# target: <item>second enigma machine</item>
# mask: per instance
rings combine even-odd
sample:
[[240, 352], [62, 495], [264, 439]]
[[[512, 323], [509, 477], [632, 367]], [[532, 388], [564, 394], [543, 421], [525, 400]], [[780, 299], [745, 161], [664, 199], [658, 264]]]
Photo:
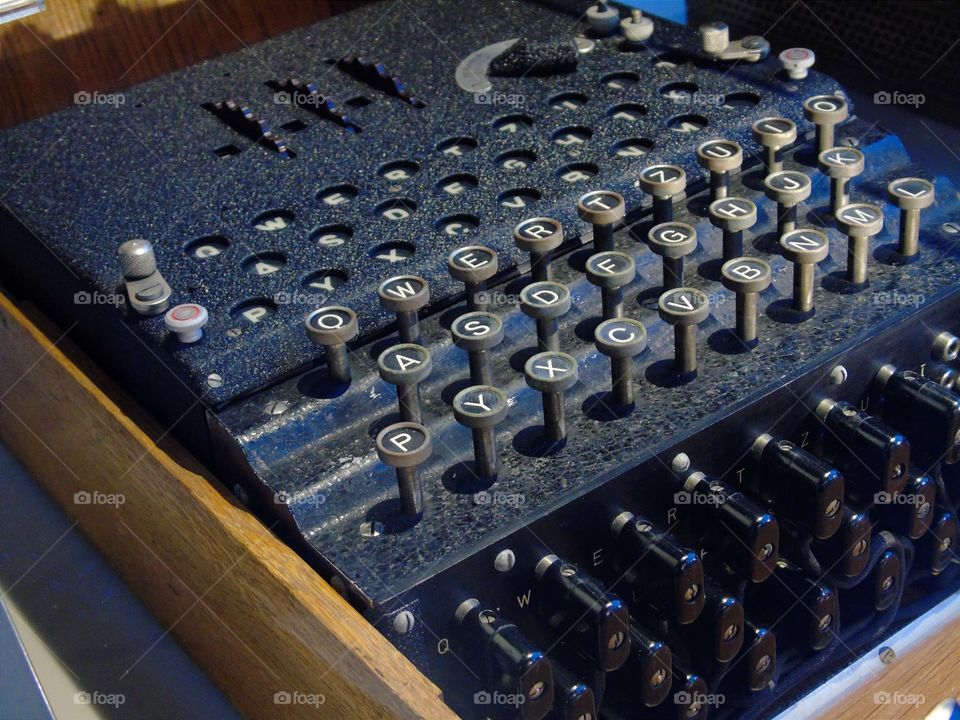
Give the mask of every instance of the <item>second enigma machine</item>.
[[464, 718], [688, 718], [769, 716], [957, 588], [957, 504], [960, 497], [960, 398], [955, 389], [960, 329], [960, 204], [955, 186], [914, 166], [897, 137], [860, 120], [841, 86], [815, 69], [811, 50], [772, 47], [760, 36], [733, 38], [720, 22], [696, 30], [603, 4], [408, 0], [391, 11], [374, 4], [127, 90], [124, 105], [83, 105], [0, 133], [4, 281], [63, 324], [134, 395], [178, 436], [440, 688], [448, 705]]

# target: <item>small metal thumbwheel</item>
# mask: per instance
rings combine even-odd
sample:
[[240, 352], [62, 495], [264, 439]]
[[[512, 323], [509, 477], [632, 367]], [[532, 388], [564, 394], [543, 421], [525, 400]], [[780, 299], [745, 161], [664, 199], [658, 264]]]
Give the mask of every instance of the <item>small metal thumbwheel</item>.
[[794, 122], [786, 118], [780, 117], [766, 117], [758, 120], [751, 126], [753, 140], [764, 148], [764, 163], [768, 175], [782, 170], [782, 162], [777, 155], [781, 149], [795, 142], [797, 138], [797, 128]]
[[381, 461], [387, 465], [395, 468], [397, 477], [402, 513], [411, 516], [420, 516], [423, 511], [422, 489], [417, 468], [428, 459], [432, 452], [432, 438], [428, 429], [423, 425], [413, 422], [401, 422], [387, 426], [377, 436], [375, 442], [378, 455]]
[[810, 196], [812, 185], [810, 178], [802, 172], [788, 170], [775, 173], [767, 176], [764, 181], [764, 187], [766, 195], [777, 203], [778, 209], [778, 220], [777, 233], [779, 237], [796, 228], [797, 205]]
[[418, 316], [418, 311], [429, 303], [430, 295], [428, 282], [422, 277], [414, 275], [405, 275], [391, 278], [381, 283], [378, 289], [378, 296], [382, 307], [387, 310], [396, 313], [398, 333], [402, 343], [421, 343]]
[[498, 315], [483, 310], [458, 316], [453, 322], [451, 328], [453, 343], [468, 353], [471, 381], [477, 385], [493, 385], [492, 365], [489, 351], [501, 343], [504, 335], [502, 321]]
[[164, 324], [168, 331], [176, 334], [177, 338], [181, 343], [188, 344], [199, 341], [203, 335], [203, 327], [208, 323], [208, 311], [202, 306], [193, 302], [176, 306], [167, 311], [164, 317]]
[[867, 283], [868, 275], [869, 239], [881, 231], [883, 226], [883, 214], [879, 207], [864, 203], [854, 203], [841, 208], [834, 215], [838, 227], [848, 238], [847, 281], [859, 285]]
[[472, 430], [475, 465], [480, 477], [488, 478], [497, 476], [499, 463], [494, 430], [495, 426], [504, 420], [508, 411], [508, 398], [502, 390], [489, 385], [478, 385], [465, 388], [455, 396], [452, 404], [456, 422]]
[[636, 275], [636, 266], [633, 257], [625, 253], [617, 251], [605, 251], [590, 256], [586, 262], [586, 275], [589, 282], [601, 289], [602, 307], [603, 318], [607, 319], [623, 316], [623, 287], [632, 282]]
[[847, 103], [843, 98], [832, 95], [822, 95], [808, 98], [803, 102], [803, 112], [805, 118], [816, 125], [816, 150], [818, 154], [834, 146], [834, 126], [848, 118], [849, 110]]
[[674, 326], [675, 340], [675, 360], [676, 372], [681, 378], [692, 379], [697, 373], [696, 328], [709, 314], [709, 299], [706, 294], [696, 288], [682, 287], [664, 292], [658, 300], [658, 308], [661, 319]]
[[772, 276], [771, 268], [765, 261], [750, 257], [740, 257], [727, 261], [721, 268], [722, 283], [727, 289], [736, 293], [736, 332], [741, 341], [748, 346], [754, 345], [757, 340], [758, 297], [770, 284]]
[[663, 289], [668, 290], [683, 286], [684, 276], [684, 257], [694, 251], [697, 246], [697, 237], [695, 229], [687, 223], [674, 221], [656, 225], [649, 230], [647, 238], [647, 244], [651, 251], [662, 258], [663, 280]]
[[854, 148], [846, 147], [833, 147], [825, 150], [818, 155], [818, 163], [820, 170], [830, 178], [831, 192], [831, 199], [830, 208], [832, 213], [849, 203], [849, 196], [847, 186], [849, 180], [861, 174], [865, 166], [865, 159], [863, 153]]
[[599, 352], [609, 357], [611, 365], [611, 386], [613, 401], [620, 407], [628, 407], [634, 405], [633, 370], [633, 361], [636, 356], [643, 352], [647, 344], [647, 335], [644, 325], [638, 321], [628, 318], [607, 319], [598, 325], [594, 333], [595, 343]]
[[573, 387], [578, 379], [578, 369], [576, 360], [567, 353], [549, 351], [536, 354], [527, 360], [524, 368], [527, 384], [542, 394], [542, 400], [544, 416], [544, 432], [547, 439], [553, 442], [561, 440], [566, 436], [566, 426], [563, 393]]
[[586, 193], [577, 200], [577, 209], [580, 218], [593, 226], [593, 240], [595, 252], [614, 250], [613, 233], [615, 224], [622, 220], [625, 214], [625, 202], [623, 196], [613, 191], [607, 190], [599, 190]]
[[784, 257], [794, 265], [793, 276], [793, 308], [800, 312], [808, 313], [814, 310], [814, 288], [815, 266], [829, 255], [829, 241], [826, 234], [818, 230], [803, 228], [784, 234], [780, 240], [780, 246]]
[[653, 197], [653, 216], [654, 224], [673, 221], [673, 198], [686, 190], [686, 177], [684, 169], [680, 166], [664, 164], [645, 167], [641, 172], [638, 179], [638, 187]]
[[421, 422], [421, 412], [419, 383], [428, 377], [432, 369], [432, 362], [429, 352], [425, 347], [415, 344], [399, 344], [386, 349], [379, 356], [377, 362], [379, 374], [384, 381], [395, 386], [401, 419], [410, 422]]
[[731, 174], [739, 171], [742, 165], [743, 153], [741, 146], [737, 143], [730, 140], [721, 139], [704, 142], [695, 150], [699, 165], [710, 172], [711, 201], [727, 197], [729, 184], [729, 178]]
[[711, 202], [708, 208], [709, 219], [712, 225], [721, 229], [723, 238], [722, 247], [722, 256], [724, 261], [744, 255], [744, 231], [754, 226], [757, 220], [757, 207], [753, 202], [747, 199], [738, 197], [728, 197]]
[[916, 255], [919, 250], [920, 211], [931, 205], [935, 199], [935, 191], [934, 186], [930, 181], [920, 178], [909, 177], [892, 180], [887, 187], [888, 199], [897, 206], [900, 210], [899, 251], [901, 255], [908, 257]]
[[334, 383], [349, 383], [351, 376], [346, 343], [355, 338], [358, 332], [357, 316], [352, 309], [341, 306], [327, 306], [311, 312], [304, 321], [307, 332], [312, 342], [325, 348], [329, 379]]
[[485, 295], [486, 283], [498, 272], [498, 257], [496, 251], [484, 246], [466, 246], [454, 250], [448, 257], [448, 269], [452, 277], [465, 285], [467, 305], [469, 310], [485, 310], [489, 303]]
[[563, 284], [551, 281], [543, 281], [529, 284], [520, 293], [520, 307], [522, 312], [536, 320], [538, 343], [538, 347], [542, 350], [559, 350], [559, 325], [558, 318], [570, 310], [571, 304], [571, 296], [568, 288]]
[[522, 221], [514, 229], [514, 242], [521, 251], [529, 253], [531, 260], [531, 274], [534, 281], [543, 281], [551, 279], [550, 258], [550, 252], [563, 244], [564, 236], [562, 225], [555, 219], [544, 217], [537, 217]]

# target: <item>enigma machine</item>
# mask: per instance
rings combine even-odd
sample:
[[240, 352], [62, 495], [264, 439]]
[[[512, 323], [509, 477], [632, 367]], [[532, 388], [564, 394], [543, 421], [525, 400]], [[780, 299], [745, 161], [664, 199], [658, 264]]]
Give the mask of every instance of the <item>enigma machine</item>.
[[956, 545], [960, 481], [960, 243], [958, 189], [913, 163], [897, 137], [861, 119], [841, 85], [817, 70], [811, 49], [773, 47], [761, 36], [734, 37], [720, 21], [691, 29], [607, 3], [408, 0], [409, 22], [378, 22], [384, 7], [373, 4], [127, 90], [124, 104], [90, 103], [0, 133], [4, 282], [55, 319], [189, 448], [441, 690], [448, 707], [463, 718], [589, 719], [766, 717], [785, 707], [958, 588]]

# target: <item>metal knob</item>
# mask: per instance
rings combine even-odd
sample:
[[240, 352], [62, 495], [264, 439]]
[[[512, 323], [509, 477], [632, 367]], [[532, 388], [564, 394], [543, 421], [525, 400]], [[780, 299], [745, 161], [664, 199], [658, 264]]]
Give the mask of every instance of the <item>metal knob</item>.
[[426, 461], [432, 453], [432, 436], [427, 428], [415, 422], [401, 422], [387, 426], [377, 436], [375, 442], [378, 455], [382, 462], [395, 468], [396, 472], [402, 512], [410, 516], [420, 516], [423, 512], [423, 500], [421, 483], [417, 468]]
[[488, 385], [469, 386], [455, 396], [452, 404], [455, 418], [459, 424], [471, 429], [474, 449], [475, 466], [480, 477], [488, 478], [496, 476], [499, 464], [494, 430], [495, 426], [505, 419], [508, 409], [508, 400], [506, 394], [499, 389]]
[[681, 378], [692, 379], [697, 373], [696, 327], [709, 315], [709, 299], [706, 294], [696, 288], [682, 287], [664, 292], [658, 300], [658, 308], [660, 316], [665, 322], [674, 326], [675, 340], [675, 364], [677, 373]]
[[741, 341], [748, 347], [757, 344], [757, 322], [759, 293], [763, 292], [770, 284], [772, 276], [771, 268], [765, 261], [750, 257], [740, 257], [727, 261], [721, 268], [722, 284], [728, 289], [736, 293], [736, 332]]
[[656, 225], [649, 230], [647, 241], [651, 251], [662, 257], [663, 275], [663, 290], [669, 290], [684, 286], [684, 257], [694, 251], [697, 246], [697, 237], [695, 229], [690, 224], [674, 221]]
[[625, 214], [625, 202], [623, 196], [618, 193], [607, 190], [598, 190], [587, 193], [579, 198], [577, 202], [577, 208], [580, 218], [593, 226], [593, 239], [595, 252], [609, 251], [614, 249], [613, 232], [615, 224], [622, 220]]
[[795, 123], [787, 118], [777, 117], [767, 117], [756, 121], [752, 126], [752, 138], [764, 148], [764, 162], [768, 175], [782, 170], [782, 162], [778, 156], [780, 150], [796, 141], [797, 137], [797, 129]]
[[809, 98], [803, 102], [803, 110], [805, 118], [816, 125], [816, 145], [818, 154], [834, 146], [834, 126], [848, 118], [849, 110], [846, 100], [840, 97], [831, 95], [822, 95]]
[[543, 217], [538, 217], [525, 220], [517, 225], [514, 230], [514, 240], [519, 249], [530, 254], [531, 262], [531, 275], [535, 281], [545, 281], [551, 279], [550, 260], [550, 252], [561, 245], [564, 239], [564, 235], [562, 225], [554, 219]]
[[728, 197], [711, 202], [708, 208], [710, 223], [721, 229], [723, 237], [722, 246], [722, 256], [725, 261], [744, 255], [744, 242], [743, 235], [744, 231], [752, 227], [757, 222], [757, 209], [755, 204], [749, 200], [737, 197]]
[[570, 355], [560, 352], [549, 351], [536, 354], [527, 360], [524, 368], [527, 384], [542, 394], [542, 400], [544, 416], [544, 432], [547, 439], [554, 442], [561, 440], [566, 437], [566, 426], [563, 393], [575, 385], [578, 379], [578, 369], [576, 360]]
[[602, 308], [603, 318], [608, 319], [623, 316], [623, 288], [634, 280], [636, 273], [636, 266], [633, 257], [625, 253], [617, 251], [599, 252], [589, 257], [586, 263], [586, 275], [589, 282], [600, 288], [602, 299]]
[[793, 309], [802, 312], [812, 312], [814, 308], [814, 289], [815, 265], [825, 259], [829, 254], [829, 241], [826, 234], [818, 230], [802, 228], [792, 231], [783, 235], [780, 240], [781, 249], [785, 258], [794, 264], [793, 279]]
[[732, 140], [709, 140], [696, 148], [697, 159], [699, 164], [710, 173], [711, 201], [727, 197], [730, 175], [740, 170], [743, 159], [743, 151], [739, 144]]
[[818, 154], [818, 164], [822, 172], [830, 177], [831, 191], [831, 201], [830, 208], [833, 213], [849, 203], [849, 197], [847, 189], [848, 180], [861, 174], [864, 170], [865, 160], [863, 153], [856, 149], [847, 147], [832, 147]]
[[854, 203], [841, 208], [835, 213], [835, 219], [838, 227], [848, 238], [847, 280], [851, 283], [860, 285], [867, 282], [868, 272], [869, 239], [879, 233], [883, 226], [883, 214], [879, 207], [864, 203]]
[[664, 164], [650, 166], [643, 169], [638, 179], [638, 184], [641, 189], [653, 197], [653, 216], [655, 224], [673, 221], [673, 198], [686, 190], [686, 175], [682, 167]]
[[348, 351], [346, 343], [355, 338], [358, 332], [357, 315], [349, 308], [341, 306], [327, 306], [311, 312], [305, 319], [305, 327], [312, 342], [325, 348], [328, 371], [331, 382], [338, 383], [349, 383], [351, 378]]
[[764, 188], [766, 195], [777, 203], [778, 209], [778, 219], [777, 232], [779, 236], [796, 229], [797, 205], [810, 196], [812, 185], [810, 178], [804, 173], [796, 171], [780, 171], [767, 176], [764, 181]]
[[888, 197], [900, 210], [899, 251], [901, 255], [909, 257], [918, 254], [919, 245], [920, 211], [930, 206], [935, 201], [935, 192], [933, 184], [927, 180], [920, 178], [909, 177], [894, 180], [888, 184], [887, 191]]

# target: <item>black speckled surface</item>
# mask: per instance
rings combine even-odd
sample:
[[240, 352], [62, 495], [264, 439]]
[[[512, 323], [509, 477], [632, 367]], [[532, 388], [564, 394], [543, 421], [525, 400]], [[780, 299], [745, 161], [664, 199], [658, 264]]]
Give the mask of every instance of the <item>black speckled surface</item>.
[[[445, 255], [468, 240], [496, 247], [505, 273], [523, 259], [513, 246], [510, 229], [529, 213], [556, 215], [572, 237], [581, 231], [573, 203], [579, 194], [602, 185], [622, 192], [633, 209], [645, 201], [632, 182], [647, 161], [683, 163], [692, 183], [703, 176], [691, 152], [696, 143], [715, 135], [734, 138], [753, 150], [749, 124], [762, 115], [786, 113], [809, 131], [799, 112], [802, 97], [837, 90], [835, 82], [814, 72], [799, 88], [775, 77], [777, 60], [719, 68], [675, 56], [674, 46], [696, 46], [696, 31], [660, 22], [646, 50], [622, 53], [617, 40], [603, 40], [581, 60], [576, 73], [551, 78], [497, 78], [487, 105], [455, 86], [454, 71], [462, 56], [488, 44], [523, 35], [539, 42], [571, 37], [575, 18], [533, 2], [486, 0], [470, 3], [468, 23], [461, 3], [418, 0], [400, 5], [372, 5], [132, 88], [122, 93], [124, 103], [83, 105], [1, 133], [0, 189], [6, 214], [30, 229], [4, 248], [7, 271], [42, 286], [46, 307], [65, 327], [80, 318], [102, 326], [110, 341], [87, 340], [94, 352], [104, 346], [121, 374], [150, 378], [145, 401], [180, 387], [163, 366], [188, 385], [180, 412], [199, 396], [217, 406], [321, 360], [323, 351], [310, 344], [300, 324], [307, 312], [327, 300], [356, 308], [365, 338], [384, 331], [393, 320], [376, 304], [375, 283], [397, 272], [417, 272], [431, 280], [433, 301], [440, 306], [462, 291], [446, 274]], [[114, 252], [123, 239], [147, 237], [157, 248], [160, 269], [174, 289], [173, 302], [201, 302], [211, 313], [205, 339], [187, 348], [168, 342], [161, 318], [126, 320], [119, 308], [73, 308], [74, 272], [78, 287], [112, 293], [121, 277]], [[363, 129], [356, 135], [303, 109], [275, 103], [267, 82], [294, 77], [313, 82]], [[296, 155], [287, 160], [235, 133], [201, 105], [228, 98], [250, 108]], [[384, 63], [427, 106], [420, 110], [360, 83], [325, 60], [353, 54]], [[237, 306], [257, 298], [276, 302], [276, 313], [256, 326], [237, 318]], [[340, 271], [349, 281], [332, 292], [303, 288], [305, 277], [324, 269]], [[230, 243], [224, 253], [201, 261], [187, 255], [190, 242], [216, 235]], [[376, 208], [400, 197], [414, 202], [417, 211], [406, 221], [389, 221], [376, 215]], [[655, 143], [647, 158], [613, 157], [613, 144], [635, 136]], [[553, 144], [552, 133], [567, 127], [588, 127], [593, 136], [578, 150]], [[499, 193], [515, 188], [534, 189], [541, 199], [526, 210], [499, 205]], [[416, 250], [413, 258], [395, 265], [371, 258], [371, 251], [387, 242]], [[409, 181], [393, 183], [377, 174], [383, 164], [403, 159], [420, 168]], [[512, 149], [533, 152], [537, 160], [526, 170], [501, 170], [495, 159]], [[567, 184], [556, 173], [571, 162], [594, 165], [600, 173], [588, 182]], [[313, 240], [320, 227], [350, 226], [353, 236], [341, 247], [326, 247]], [[435, 149], [443, 139], [465, 136], [477, 140], [476, 150], [458, 159]], [[455, 198], [437, 188], [442, 178], [472, 174], [478, 186]], [[692, 112], [711, 123], [702, 132], [682, 133], [666, 129], [670, 120]], [[479, 221], [469, 238], [447, 236], [436, 224], [447, 217]], [[648, 111], [638, 123], [608, 118], [609, 109], [622, 102], [641, 103]], [[317, 194], [347, 184], [358, 191], [351, 204], [330, 208]], [[528, 115], [534, 125], [517, 135], [496, 130], [495, 120], [511, 114]], [[243, 269], [256, 257], [282, 258], [283, 268], [269, 276], [252, 276]], [[272, 232], [255, 230], [255, 220], [278, 210], [284, 212], [290, 227]], [[601, 78], [622, 71], [638, 73], [639, 83], [620, 91], [605, 87]], [[555, 110], [550, 99], [565, 92], [582, 93], [588, 101], [576, 110]], [[693, 83], [699, 94], [670, 99], [660, 89], [671, 82]], [[725, 108], [723, 97], [754, 92], [760, 104]], [[232, 144], [243, 151], [221, 159], [213, 150]], [[309, 124], [297, 133], [282, 127], [295, 119]], [[359, 95], [373, 101], [361, 108], [344, 104]], [[205, 383], [211, 372], [224, 378], [217, 388]], [[22, 252], [19, 243], [35, 243], [31, 253]]]
[[[511, 413], [497, 431], [504, 469], [493, 487], [478, 484], [463, 463], [470, 460], [469, 432], [455, 424], [448, 404], [467, 376], [466, 357], [449, 342], [448, 323], [463, 307], [425, 319], [421, 324], [433, 358], [433, 374], [422, 386], [425, 420], [434, 435], [434, 456], [422, 471], [428, 513], [413, 529], [397, 529], [396, 483], [392, 471], [378, 461], [372, 447], [376, 430], [396, 419], [394, 391], [374, 374], [375, 357], [389, 339], [353, 353], [354, 382], [346, 392], [332, 398], [319, 370], [294, 378], [224, 411], [219, 418], [240, 441], [254, 470], [273, 492], [283, 492], [299, 534], [370, 599], [380, 603], [517, 527], [578, 496], [625, 464], [634, 464], [737, 407], [771, 391], [840, 350], [954, 291], [960, 265], [955, 239], [940, 224], [960, 214], [957, 192], [944, 180], [937, 179], [937, 203], [924, 213], [920, 257], [909, 265], [894, 265], [890, 251], [897, 238], [898, 212], [882, 198], [888, 179], [923, 172], [911, 165], [898, 140], [854, 121], [839, 136], [857, 138], [867, 157], [866, 171], [854, 184], [852, 197], [884, 205], [885, 228], [871, 243], [870, 288], [851, 295], [837, 275], [846, 265], [846, 239], [828, 221], [829, 183], [814, 170], [808, 151], [791, 154], [786, 166], [814, 175], [812, 195], [800, 208], [800, 224], [815, 227], [826, 221], [832, 255], [818, 268], [815, 317], [799, 325], [782, 304], [792, 291], [791, 267], [774, 248], [775, 206], [759, 192], [760, 171], [750, 171], [733, 183], [733, 193], [751, 198], [758, 206], [759, 221], [746, 240], [746, 251], [770, 262], [774, 283], [760, 297], [759, 348], [739, 354], [727, 330], [734, 325], [734, 298], [718, 281], [721, 236], [706, 218], [704, 193], [686, 200], [676, 218], [692, 224], [698, 232], [699, 248], [689, 259], [687, 282], [711, 296], [712, 312], [699, 331], [700, 374], [693, 383], [675, 388], [663, 376], [665, 361], [673, 356], [673, 333], [652, 308], [661, 281], [659, 259], [636, 239], [650, 223], [646, 220], [616, 234], [618, 248], [635, 254], [639, 277], [626, 292], [626, 313], [646, 324], [650, 349], [635, 363], [638, 405], [631, 415], [617, 419], [596, 408], [596, 395], [609, 389], [608, 361], [588, 341], [600, 310], [599, 294], [581, 272], [587, 249], [555, 261], [556, 277], [570, 286], [574, 305], [561, 326], [561, 348], [579, 358], [580, 382], [566, 397], [569, 433], [566, 446], [547, 457], [539, 453], [540, 397], [522, 379], [522, 364], [535, 341], [533, 322], [510, 303], [526, 279], [506, 283], [496, 297], [507, 337], [494, 358], [495, 380], [510, 396]], [[473, 494], [480, 490], [525, 500], [521, 503], [478, 503]], [[387, 532], [377, 538], [361, 537], [361, 524], [373, 520], [383, 522]], [[266, 405], [281, 400], [290, 408], [281, 416], [266, 417]]]

